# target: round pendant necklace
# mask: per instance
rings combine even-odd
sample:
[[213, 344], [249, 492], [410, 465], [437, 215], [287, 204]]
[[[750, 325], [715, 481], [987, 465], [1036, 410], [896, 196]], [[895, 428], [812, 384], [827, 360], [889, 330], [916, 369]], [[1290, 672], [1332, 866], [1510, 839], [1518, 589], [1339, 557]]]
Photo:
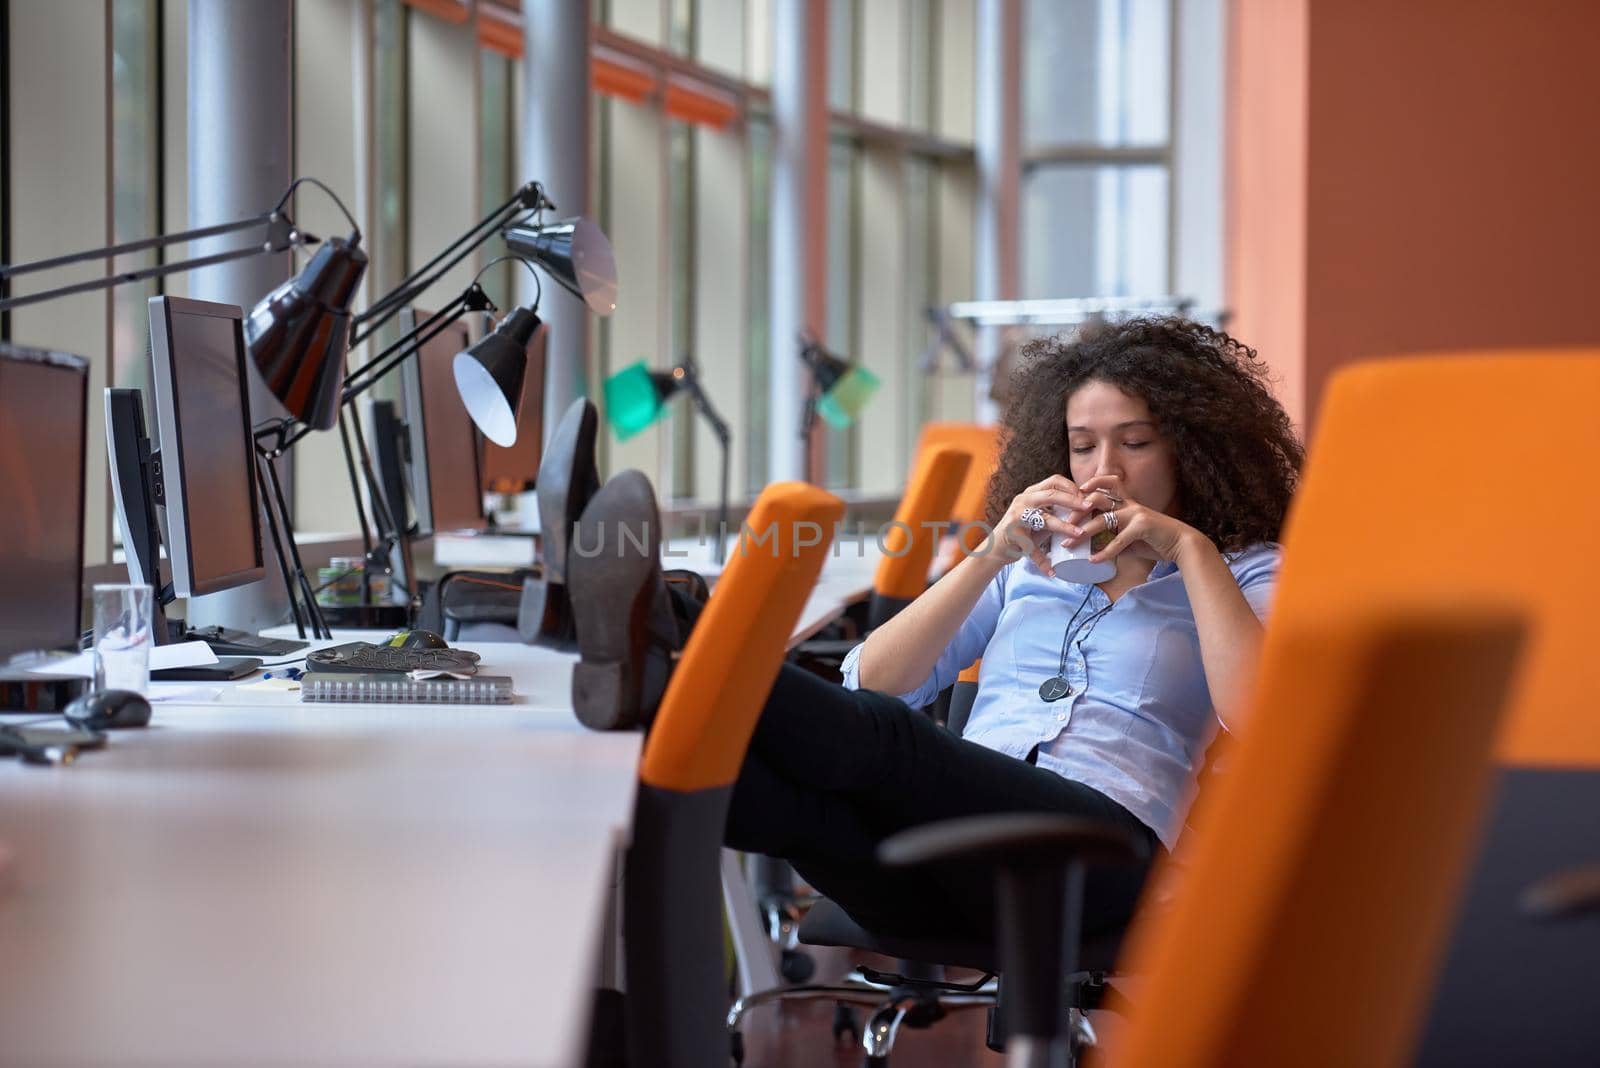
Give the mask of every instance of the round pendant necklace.
[[[1050, 703], [1072, 695], [1073, 689], [1070, 683], [1065, 678], [1070, 642], [1074, 632], [1074, 625], [1095, 588], [1091, 586], [1071, 618], [1064, 634], [1057, 673], [1044, 681], [1039, 688], [1039, 694], [1045, 702]], [[1083, 625], [1087, 627], [1096, 622], [1113, 606], [1109, 604], [1104, 608], [1100, 609], [1085, 619]]]

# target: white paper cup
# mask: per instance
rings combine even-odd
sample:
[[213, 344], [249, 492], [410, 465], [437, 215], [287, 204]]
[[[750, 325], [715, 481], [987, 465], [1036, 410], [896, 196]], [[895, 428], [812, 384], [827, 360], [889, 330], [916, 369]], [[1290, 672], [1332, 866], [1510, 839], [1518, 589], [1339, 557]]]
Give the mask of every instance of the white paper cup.
[[[1109, 580], [1116, 575], [1115, 561], [1091, 562], [1089, 558], [1093, 552], [1093, 537], [1086, 538], [1075, 547], [1068, 546], [1066, 535], [1052, 533], [1049, 559], [1055, 576], [1065, 581], [1082, 584], [1095, 584]], [[1057, 507], [1052, 509], [1056, 516], [1065, 521], [1072, 514], [1066, 509]]]

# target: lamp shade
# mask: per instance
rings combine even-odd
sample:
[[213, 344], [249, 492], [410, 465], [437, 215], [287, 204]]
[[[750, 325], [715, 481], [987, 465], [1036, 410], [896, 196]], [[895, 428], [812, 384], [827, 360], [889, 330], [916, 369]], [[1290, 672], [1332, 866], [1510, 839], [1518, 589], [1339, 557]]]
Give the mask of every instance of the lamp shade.
[[270, 391], [293, 417], [318, 430], [330, 429], [337, 420], [345, 356], [348, 349], [351, 320], [349, 307], [369, 259], [356, 242], [333, 238], [324, 243], [297, 276], [283, 283], [256, 304], [243, 326], [250, 355]]
[[575, 217], [547, 224], [511, 226], [503, 230], [503, 236], [512, 252], [531, 258], [564, 288], [584, 301], [595, 314], [608, 317], [615, 309], [617, 286], [616, 264], [610, 242], [598, 226], [586, 217]]
[[802, 358], [811, 369], [821, 395], [815, 410], [831, 425], [840, 429], [848, 427], [858, 417], [880, 385], [878, 377], [870, 371], [857, 365], [853, 365], [814, 344], [807, 344], [802, 349]]
[[517, 307], [502, 319], [494, 330], [454, 358], [453, 372], [458, 392], [469, 415], [480, 431], [497, 446], [509, 447], [516, 443], [518, 419], [527, 367], [527, 347], [542, 321], [528, 307]]
[[665, 402], [680, 386], [680, 378], [672, 374], [649, 371], [644, 361], [640, 360], [609, 377], [604, 384], [603, 389], [607, 418], [620, 440], [626, 440], [653, 423], [663, 410]]
[[839, 378], [831, 388], [826, 390], [818, 403], [818, 413], [833, 426], [840, 429], [846, 428], [857, 419], [881, 383], [878, 377], [863, 367], [852, 366]]

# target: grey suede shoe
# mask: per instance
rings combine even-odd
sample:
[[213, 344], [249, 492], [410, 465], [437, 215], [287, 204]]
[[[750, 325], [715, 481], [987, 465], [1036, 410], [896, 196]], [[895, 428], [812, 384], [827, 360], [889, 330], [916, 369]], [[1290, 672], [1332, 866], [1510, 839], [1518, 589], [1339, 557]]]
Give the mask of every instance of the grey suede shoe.
[[642, 473], [632, 469], [614, 476], [591, 500], [576, 525], [568, 558], [568, 588], [581, 660], [574, 670], [572, 692], [574, 708], [579, 720], [593, 729], [626, 729], [649, 724], [664, 692], [681, 641], [679, 624], [660, 566], [660, 518], [650, 482]]

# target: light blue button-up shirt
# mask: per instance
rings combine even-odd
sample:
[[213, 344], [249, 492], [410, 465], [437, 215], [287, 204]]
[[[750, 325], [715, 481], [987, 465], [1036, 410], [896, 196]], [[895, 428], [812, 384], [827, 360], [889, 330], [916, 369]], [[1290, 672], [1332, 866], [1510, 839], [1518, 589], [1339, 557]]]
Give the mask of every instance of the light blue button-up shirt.
[[[991, 582], [920, 688], [897, 696], [913, 709], [927, 705], [981, 655], [979, 689], [962, 736], [987, 747], [1024, 760], [1037, 745], [1037, 765], [1096, 789], [1125, 807], [1172, 848], [1181, 830], [1203, 754], [1217, 727], [1203, 668], [1196, 625], [1183, 580], [1174, 564], [1158, 563], [1145, 582], [1128, 590], [1114, 604], [1099, 588], [1045, 577], [1028, 559], [1007, 565]], [[1278, 545], [1262, 543], [1225, 558], [1252, 610], [1265, 621], [1281, 557]], [[1062, 674], [1072, 693], [1054, 702], [1043, 701], [1038, 688], [1057, 673], [1069, 619], [1083, 603]], [[843, 662], [844, 686], [859, 689], [859, 645]]]

